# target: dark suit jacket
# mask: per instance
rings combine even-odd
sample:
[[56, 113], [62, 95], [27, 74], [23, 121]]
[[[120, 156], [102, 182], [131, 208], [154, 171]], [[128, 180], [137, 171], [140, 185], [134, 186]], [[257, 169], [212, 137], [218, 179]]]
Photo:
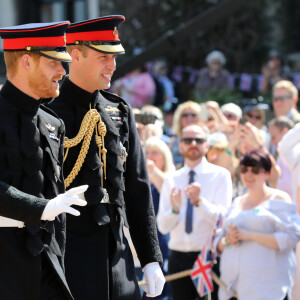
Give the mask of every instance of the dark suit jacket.
[[66, 297], [72, 299], [65, 280], [62, 263], [64, 254], [65, 234], [65, 216], [61, 215], [53, 222], [41, 222], [41, 215], [48, 201], [64, 191], [64, 184], [62, 174], [64, 125], [49, 109], [42, 106], [40, 101], [35, 100], [19, 90], [7, 80], [0, 92], [0, 215], [9, 218], [25, 222], [25, 228], [9, 227], [0, 227], [0, 298], [8, 300], [32, 300], [39, 299], [39, 292], [41, 276], [41, 254], [44, 250], [50, 261], [52, 266], [65, 287]]

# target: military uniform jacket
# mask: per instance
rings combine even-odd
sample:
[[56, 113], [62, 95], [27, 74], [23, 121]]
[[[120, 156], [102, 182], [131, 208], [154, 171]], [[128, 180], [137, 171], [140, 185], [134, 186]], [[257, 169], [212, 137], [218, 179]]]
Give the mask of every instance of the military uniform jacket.
[[[116, 218], [130, 228], [130, 233], [142, 266], [148, 263], [156, 261], [161, 263], [162, 259], [157, 238], [156, 223], [145, 161], [137, 131], [133, 114], [131, 109], [126, 102], [117, 96], [104, 91], [95, 91], [92, 95], [74, 84], [66, 77], [61, 88], [59, 97], [52, 102], [50, 106], [64, 122], [66, 127], [66, 136], [71, 139], [77, 135], [84, 116], [90, 108], [96, 108], [106, 126], [107, 132], [105, 136], [105, 146], [107, 150], [107, 177], [104, 181], [104, 187], [108, 192], [111, 205], [100, 203], [105, 192], [101, 186], [101, 173], [100, 168], [102, 164], [98, 155], [98, 147], [93, 136], [84, 164], [70, 187], [86, 184], [90, 186], [84, 195], [88, 203], [87, 207], [80, 207], [81, 213], [79, 219], [67, 215], [67, 233], [84, 234], [90, 233], [100, 226], [111, 222]], [[67, 158], [64, 163], [64, 177], [68, 176], [76, 161], [81, 147], [81, 143], [70, 149]], [[128, 155], [123, 165], [121, 158], [125, 149]]]
[[0, 298], [8, 300], [32, 300], [39, 299], [40, 278], [41, 272], [41, 254], [44, 250], [53, 268], [65, 286], [67, 298], [72, 299], [63, 274], [62, 263], [64, 253], [65, 233], [65, 216], [61, 215], [53, 222], [41, 222], [41, 215], [48, 201], [64, 191], [64, 184], [62, 176], [64, 125], [48, 108], [43, 107], [40, 101], [35, 100], [22, 92], [7, 80], [0, 92], [0, 215], [9, 218], [25, 222], [25, 228], [9, 227], [0, 227]]

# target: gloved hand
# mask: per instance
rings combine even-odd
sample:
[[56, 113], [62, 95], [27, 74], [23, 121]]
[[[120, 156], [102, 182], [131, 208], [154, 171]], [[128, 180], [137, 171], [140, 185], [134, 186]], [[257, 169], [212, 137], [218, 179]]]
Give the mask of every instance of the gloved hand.
[[81, 195], [79, 195], [83, 193], [87, 190], [88, 186], [89, 185], [83, 185], [71, 189], [64, 193], [59, 195], [53, 199], [48, 202], [45, 208], [41, 217], [41, 220], [46, 221], [46, 220], [50, 221], [54, 221], [55, 217], [62, 213], [69, 213], [75, 216], [79, 216], [80, 212], [69, 206], [74, 205], [84, 206], [88, 203], [85, 201], [80, 199]]
[[155, 297], [161, 294], [164, 286], [165, 280], [164, 276], [158, 262], [154, 262], [147, 264], [143, 269], [143, 270], [147, 284], [147, 285], [144, 286], [144, 291], [146, 292], [146, 296], [149, 297]]

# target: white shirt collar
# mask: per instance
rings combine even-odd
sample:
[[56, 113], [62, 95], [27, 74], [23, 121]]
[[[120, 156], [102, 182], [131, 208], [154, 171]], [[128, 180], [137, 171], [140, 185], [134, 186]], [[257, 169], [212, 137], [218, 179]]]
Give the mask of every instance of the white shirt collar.
[[200, 174], [205, 172], [206, 168], [208, 165], [208, 163], [205, 156], [203, 156], [201, 162], [194, 167], [195, 168], [191, 168], [186, 164], [185, 163], [183, 169], [184, 173], [189, 174], [190, 170], [194, 170], [196, 174]]

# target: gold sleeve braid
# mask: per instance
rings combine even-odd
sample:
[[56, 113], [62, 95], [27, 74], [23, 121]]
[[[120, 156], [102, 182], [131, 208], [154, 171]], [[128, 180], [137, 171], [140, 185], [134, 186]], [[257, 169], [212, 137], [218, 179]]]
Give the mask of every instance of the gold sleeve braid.
[[[65, 184], [66, 188], [70, 185], [78, 174], [83, 164], [87, 154], [93, 134], [95, 129], [95, 137], [96, 143], [99, 148], [99, 155], [100, 161], [102, 157], [103, 164], [101, 167], [101, 173], [104, 174], [106, 180], [106, 155], [107, 151], [104, 145], [104, 137], [106, 134], [106, 128], [105, 123], [101, 121], [101, 117], [96, 109], [90, 109], [85, 115], [81, 124], [78, 134], [74, 138], [70, 139], [66, 137], [64, 143], [65, 152], [64, 161], [66, 160], [69, 150], [69, 148], [73, 147], [79, 144], [83, 140], [80, 152], [77, 159], [75, 164], [72, 170], [65, 180]], [[101, 178], [101, 185], [103, 188], [103, 175]]]

